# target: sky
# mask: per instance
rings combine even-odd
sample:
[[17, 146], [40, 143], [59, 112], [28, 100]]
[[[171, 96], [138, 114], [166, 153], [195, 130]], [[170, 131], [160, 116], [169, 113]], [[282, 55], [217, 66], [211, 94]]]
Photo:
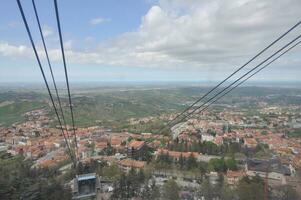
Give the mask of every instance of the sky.
[[[70, 82], [113, 81], [149, 81], [219, 81], [226, 77], [287, 30], [301, 20], [301, 0], [148, 0], [91, 0], [87, 1], [77, 0], [58, 0], [59, 9]], [[39, 68], [34, 56], [16, 1], [12, 0], [2, 0], [0, 8], [0, 82], [41, 82], [42, 78]], [[63, 67], [55, 18], [54, 4], [52, 0], [36, 0], [36, 4], [39, 14], [42, 27], [56, 79], [60, 82], [64, 80]], [[256, 81], [299, 81], [301, 76], [301, 44], [252, 79]], [[30, 0], [21, 0], [32, 33], [47, 76], [50, 81], [49, 72], [31, 2]], [[301, 25], [257, 60], [232, 78], [236, 78], [241, 75], [301, 33]]]

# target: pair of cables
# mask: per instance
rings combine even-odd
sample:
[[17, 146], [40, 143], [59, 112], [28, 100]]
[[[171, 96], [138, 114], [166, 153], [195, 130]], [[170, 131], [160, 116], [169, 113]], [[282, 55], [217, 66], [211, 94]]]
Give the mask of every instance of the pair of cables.
[[[40, 35], [42, 40], [43, 46], [47, 61], [51, 76], [52, 81], [55, 91], [56, 97], [58, 104], [58, 109], [55, 103], [54, 98], [49, 86], [40, 58], [29, 27], [27, 21], [26, 17], [24, 13], [22, 5], [20, 1], [21, 0], [17, 0], [17, 3], [29, 38], [31, 44], [37, 61], [44, 81], [47, 90], [55, 113], [63, 136], [67, 147], [69, 156], [75, 167], [76, 166], [78, 157], [78, 151], [77, 138], [75, 130], [74, 115], [72, 106], [72, 102], [69, 84], [68, 72], [67, 71], [66, 62], [63, 43], [62, 34], [59, 16], [59, 12], [58, 7], [57, 0], [54, 0], [55, 11], [60, 41], [61, 50], [63, 61], [65, 76], [68, 94], [69, 105], [71, 116], [73, 132], [75, 147], [77, 152], [73, 151], [70, 143], [69, 145], [70, 136], [68, 132], [67, 124], [65, 118], [64, 111], [63, 111], [61, 99], [59, 95], [57, 85], [54, 76], [51, 63], [49, 57], [45, 40], [42, 30], [38, 13], [35, 2], [36, 1], [32, 0], [32, 3], [39, 30]], [[66, 135], [63, 126], [64, 125], [66, 131]], [[60, 115], [59, 113], [60, 110]]]
[[196, 105], [212, 93], [216, 91], [219, 87], [244, 68], [266, 51], [271, 47], [284, 38], [288, 34], [295, 29], [301, 24], [301, 20], [297, 23], [262, 50], [240, 67], [214, 87], [193, 103], [165, 125], [164, 127], [159, 130], [159, 134], [160, 133], [167, 128], [171, 127], [185, 120], [194, 114], [198, 111], [198, 113], [202, 112], [208, 108], [211, 105], [229, 93], [249, 79], [258, 73], [278, 59], [285, 54], [294, 48], [300, 43], [299, 38], [300, 40], [301, 34], [282, 47], [270, 56], [261, 62], [246, 73], [237, 79], [212, 97], [205, 101], [199, 106]]

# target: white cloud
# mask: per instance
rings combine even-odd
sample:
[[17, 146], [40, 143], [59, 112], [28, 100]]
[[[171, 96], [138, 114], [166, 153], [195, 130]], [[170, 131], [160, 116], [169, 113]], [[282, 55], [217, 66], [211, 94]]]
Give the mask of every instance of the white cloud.
[[73, 41], [72, 40], [68, 40], [64, 42], [64, 48], [67, 49], [72, 49], [73, 45]]
[[42, 27], [42, 30], [44, 37], [47, 37], [52, 35], [53, 34], [53, 30], [52, 27], [45, 25]]
[[12, 57], [25, 57], [23, 56], [29, 57], [31, 53], [31, 48], [30, 50], [27, 46], [21, 45], [17, 46], [8, 44], [8, 43], [3, 42], [2, 44], [0, 41], [0, 55]]
[[[120, 36], [99, 44], [98, 48], [92, 51], [99, 57], [95, 62], [97, 63], [101, 60], [106, 64], [126, 66], [149, 67], [188, 68], [203, 68], [232, 67], [243, 63], [252, 56], [297, 22], [301, 17], [299, 10], [301, 2], [297, 0], [280, 1], [264, 0], [249, 1], [217, 0], [194, 1], [178, 0], [161, 0], [158, 5], [152, 7], [142, 19], [140, 26], [136, 31], [120, 35]], [[283, 13], [283, 7], [287, 9]]]
[[[224, 68], [231, 69], [240, 65], [252, 56], [301, 19], [301, 14], [300, 10], [301, 4], [301, 0], [240, 0], [236, 1], [230, 0], [162, 0], [156, 5], [151, 7], [149, 11], [142, 17], [140, 26], [135, 31], [126, 33], [110, 39], [101, 43], [95, 48], [87, 50], [84, 46], [85, 51], [77, 51], [73, 49], [70, 40], [66, 53], [69, 62], [119, 66], [142, 67], [154, 67], [176, 69], [220, 69]], [[18, 46], [3, 44], [0, 47], [0, 54], [8, 56], [20, 56], [28, 53]], [[57, 49], [52, 49], [49, 54], [56, 60], [60, 59], [60, 51]], [[104, 22], [105, 18], [95, 18], [90, 21], [91, 26]], [[294, 61], [294, 65], [301, 64], [301, 60]], [[290, 59], [282, 63], [291, 64]], [[8, 52], [17, 51], [17, 54]], [[291, 38], [296, 34], [292, 34]]]
[[106, 22], [110, 21], [110, 19], [99, 17], [95, 18], [94, 18], [89, 21], [90, 25], [96, 25]]

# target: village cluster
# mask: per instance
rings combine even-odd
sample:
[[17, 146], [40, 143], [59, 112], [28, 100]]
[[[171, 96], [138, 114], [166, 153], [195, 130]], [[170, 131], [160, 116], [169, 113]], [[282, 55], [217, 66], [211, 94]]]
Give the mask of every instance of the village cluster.
[[[126, 131], [116, 132], [109, 127], [96, 126], [76, 129], [78, 144], [78, 155], [83, 163], [88, 163], [93, 161], [104, 162], [109, 166], [116, 165], [124, 172], [128, 172], [132, 169], [148, 169], [158, 185], [163, 185], [166, 180], [172, 176], [181, 187], [199, 187], [197, 180], [198, 174], [188, 175], [154, 166], [153, 164], [165, 154], [171, 162], [180, 163], [182, 159], [194, 158], [196, 162], [210, 163], [214, 159], [235, 159], [237, 165], [234, 170], [230, 167], [222, 174], [229, 185], [234, 187], [242, 177], [247, 176], [253, 177], [258, 176], [268, 180], [270, 185], [282, 185], [289, 184], [296, 188], [300, 187], [297, 171], [301, 168], [301, 139], [287, 136], [289, 132], [301, 128], [301, 118], [293, 112], [296, 108], [292, 106], [284, 109], [280, 107], [270, 107], [262, 108], [259, 116], [249, 116], [237, 109], [225, 109], [217, 114], [212, 111], [208, 111], [186, 121], [172, 126], [170, 135], [165, 135], [154, 132], [135, 134]], [[34, 160], [33, 168], [43, 168], [61, 165], [64, 172], [70, 165], [64, 139], [59, 129], [50, 126], [50, 120], [45, 109], [40, 109], [25, 113], [26, 121], [9, 127], [0, 127], [0, 151], [5, 151], [13, 155], [23, 154], [26, 159]], [[149, 123], [158, 119], [167, 121], [174, 118], [176, 114], [165, 115], [158, 117], [149, 117], [139, 119], [133, 118], [128, 120], [131, 125]], [[219, 177], [221, 171], [210, 169], [205, 174], [213, 184]], [[71, 127], [68, 128], [70, 143], [74, 143]], [[106, 191], [101, 192], [113, 192], [109, 182]], [[235, 152], [230, 151], [229, 146], [236, 147]], [[76, 190], [75, 185], [72, 190]]]

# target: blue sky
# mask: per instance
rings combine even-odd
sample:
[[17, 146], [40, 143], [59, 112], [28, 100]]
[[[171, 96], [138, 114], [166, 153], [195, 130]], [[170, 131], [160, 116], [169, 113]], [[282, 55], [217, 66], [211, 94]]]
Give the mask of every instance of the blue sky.
[[[63, 27], [65, 32], [64, 34], [75, 39], [81, 39], [89, 36], [94, 37], [97, 41], [101, 41], [135, 29], [140, 25], [141, 17], [148, 11], [151, 6], [151, 4], [144, 1], [122, 0], [124, 1], [104, 0], [100, 1], [96, 0], [89, 0], [88, 2], [77, 0], [64, 0], [62, 1], [58, 1], [60, 8], [60, 18], [62, 19]], [[4, 0], [0, 9], [2, 14], [0, 19], [1, 27], [1, 40], [16, 42], [27, 42], [27, 38], [25, 37], [25, 31], [20, 16], [16, 1]], [[50, 26], [55, 30], [56, 26], [54, 8], [54, 4], [52, 0], [38, 1], [36, 0], [36, 3], [42, 24]], [[32, 26], [36, 25], [31, 0], [20, 1]], [[98, 18], [103, 18], [104, 22], [99, 26], [90, 26], [90, 20]]]
[[[87, 1], [73, 0], [58, 0], [67, 60], [67, 64], [71, 81], [211, 81], [221, 80], [249, 59], [253, 55], [301, 19], [301, 14], [299, 10], [301, 4], [300, 0], [279, 1], [275, 4], [273, 0], [257, 0], [253, 1], [245, 0], [156, 0], [91, 0]], [[20, 16], [16, 1], [12, 0], [2, 0], [0, 10], [0, 82], [41, 82], [41, 76]], [[61, 82], [64, 78], [58, 39], [53, 0], [43, 0], [36, 3], [56, 77]], [[273, 80], [292, 81], [299, 80], [301, 76], [301, 50], [299, 46], [294, 51], [254, 78], [254, 80]], [[33, 11], [31, 1], [22, 0], [23, 6], [47, 73], [48, 71]], [[301, 33], [301, 28], [299, 28], [281, 42], [278, 47]], [[275, 47], [264, 56], [274, 51]]]

